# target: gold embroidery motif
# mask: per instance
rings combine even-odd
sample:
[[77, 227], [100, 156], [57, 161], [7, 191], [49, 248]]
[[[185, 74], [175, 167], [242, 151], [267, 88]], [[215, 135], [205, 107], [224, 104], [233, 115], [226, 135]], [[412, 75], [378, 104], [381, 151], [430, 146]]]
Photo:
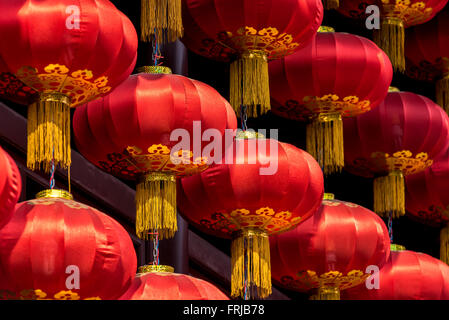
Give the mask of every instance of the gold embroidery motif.
[[[81, 298], [78, 293], [74, 292], [70, 290], [66, 291], [62, 290], [55, 294], [54, 293], [53, 299], [47, 299], [47, 293], [39, 289], [23, 289], [18, 295], [14, 292], [6, 290], [0, 290], [0, 300], [80, 300]], [[82, 300], [101, 300], [101, 298], [97, 296], [98, 297], [89, 297]]]
[[28, 200], [26, 203], [30, 205], [53, 205], [57, 203], [60, 203], [70, 208], [75, 209], [90, 209], [92, 208], [88, 206], [78, 202], [61, 198], [40, 198], [42, 199], [38, 199]]
[[406, 56], [407, 74], [408, 76], [419, 80], [433, 81], [443, 77], [444, 75], [449, 74], [449, 57], [439, 57], [434, 61], [430, 62], [425, 60], [419, 61], [418, 65], [413, 64], [410, 60], [409, 61]]
[[347, 289], [358, 285], [366, 281], [370, 274], [367, 274], [359, 270], [352, 270], [345, 275], [338, 271], [330, 271], [326, 273], [318, 275], [315, 271], [307, 270], [307, 271], [299, 271], [295, 278], [287, 277], [283, 277], [281, 280], [282, 284], [289, 287], [301, 290], [308, 290], [321, 287], [337, 287], [341, 290]]
[[108, 82], [108, 78], [104, 76], [94, 79], [92, 71], [88, 70], [77, 70], [71, 73], [67, 66], [56, 64], [49, 64], [43, 71], [29, 66], [25, 66], [19, 69], [15, 75], [16, 77], [30, 88], [39, 92], [59, 92], [68, 95], [71, 99], [71, 105], [72, 107], [86, 103], [110, 91], [111, 87], [107, 86]]
[[382, 0], [383, 8], [383, 13], [385, 17], [393, 18], [397, 18], [403, 21], [405, 27], [407, 27], [423, 23], [425, 22], [432, 16], [433, 10], [432, 8], [426, 8], [426, 4], [423, 2], [415, 2], [408, 0]]
[[308, 110], [314, 114], [319, 114], [338, 113], [345, 117], [351, 117], [359, 115], [364, 113], [370, 110], [370, 100], [361, 100], [356, 96], [348, 96], [341, 99], [338, 95], [332, 94], [328, 94], [321, 97], [311, 96], [306, 96], [303, 100], [303, 104]]

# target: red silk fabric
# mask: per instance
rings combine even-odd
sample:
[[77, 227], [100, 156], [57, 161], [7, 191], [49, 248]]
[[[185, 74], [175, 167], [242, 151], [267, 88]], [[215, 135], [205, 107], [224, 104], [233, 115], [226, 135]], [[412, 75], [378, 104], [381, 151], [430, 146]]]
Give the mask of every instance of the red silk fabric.
[[0, 229], [9, 221], [12, 216], [21, 192], [22, 185], [20, 173], [14, 160], [0, 147]]
[[133, 281], [126, 293], [121, 296], [119, 300], [229, 300], [229, 298], [217, 288], [213, 285], [203, 280], [182, 274], [150, 272], [151, 273], [138, 274]]
[[432, 81], [439, 78], [445, 73], [449, 72], [449, 10], [444, 10], [433, 19], [424, 25], [408, 29], [406, 35], [405, 52], [407, 67], [407, 74], [412, 77], [421, 80], [425, 80]]
[[354, 118], [347, 118], [344, 121], [345, 168], [355, 174], [370, 177], [377, 174], [384, 174], [388, 172], [387, 167], [382, 167], [382, 163], [374, 163], [382, 158], [373, 157], [375, 152], [387, 153], [391, 157], [395, 152], [408, 151], [412, 153], [411, 158], [415, 158], [418, 154], [423, 152], [427, 153], [429, 159], [434, 159], [441, 152], [445, 150], [449, 132], [448, 123], [448, 118], [443, 109], [426, 97], [408, 92], [390, 92], [385, 99], [378, 107], [371, 111]]
[[[384, 265], [390, 253], [390, 244], [388, 231], [383, 221], [375, 213], [361, 206], [337, 200], [323, 200], [322, 206], [312, 217], [296, 228], [288, 232], [270, 237], [272, 277], [277, 284], [290, 289], [301, 291], [306, 291], [313, 288], [312, 284], [301, 280], [297, 273], [309, 270], [315, 272], [318, 276], [334, 271], [340, 272], [344, 276], [355, 270], [359, 270], [365, 273], [366, 268], [371, 265], [376, 265], [380, 268]], [[341, 286], [348, 286], [348, 283], [342, 283]], [[328, 279], [327, 283], [332, 283], [332, 279]]]
[[379, 272], [379, 289], [368, 289], [364, 284], [351, 289], [346, 290], [342, 292], [342, 300], [449, 300], [449, 266], [443, 262], [428, 255], [411, 251], [392, 251], [389, 259], [387, 263]]
[[[110, 94], [103, 98], [77, 108], [74, 115], [73, 122], [75, 140], [79, 150], [89, 161], [115, 175], [128, 179], [134, 179], [139, 173], [124, 160], [127, 156], [126, 148], [132, 145], [146, 151], [150, 146], [161, 144], [169, 148], [175, 146], [179, 141], [170, 141], [170, 134], [176, 129], [185, 129], [189, 135], [190, 151], [195, 143], [200, 143], [200, 152], [210, 141], [202, 141], [201, 136], [206, 129], [216, 129], [221, 135], [218, 139], [224, 138], [221, 145], [225, 145], [224, 137], [225, 129], [237, 129], [237, 120], [235, 114], [228, 102], [213, 88], [201, 82], [177, 75], [157, 74], [147, 74], [143, 73], [131, 76]], [[201, 121], [201, 129], [198, 134], [194, 133], [193, 121]]]
[[[303, 104], [304, 97], [322, 97], [326, 95], [338, 95], [340, 102], [346, 97], [356, 96], [360, 101], [368, 100], [371, 109], [375, 108], [386, 96], [393, 74], [391, 63], [386, 54], [371, 41], [362, 37], [345, 33], [319, 32], [309, 45], [291, 55], [269, 63], [270, 79], [270, 91], [272, 99], [272, 111], [281, 116], [297, 119], [307, 118], [310, 112]], [[365, 112], [370, 109], [362, 111], [362, 105], [358, 108], [353, 108], [360, 113]], [[341, 110], [342, 116], [350, 116]]]
[[0, 232], [0, 291], [8, 298], [19, 299], [23, 290], [42, 290], [51, 300], [58, 292], [70, 290], [66, 287], [66, 279], [71, 275], [66, 272], [66, 268], [71, 265], [79, 267], [79, 289], [70, 289], [82, 299], [97, 297], [104, 299], [116, 299], [127, 290], [134, 277], [137, 265], [137, 261], [133, 244], [128, 234], [120, 224], [108, 216], [95, 209], [73, 201], [61, 199], [47, 198], [23, 202], [17, 205], [15, 214], [11, 220]]
[[445, 226], [449, 220], [449, 190], [448, 186], [449, 180], [449, 150], [439, 156], [432, 166], [422, 172], [406, 177], [406, 206], [407, 214], [417, 218], [419, 221], [429, 225], [440, 226]]
[[[53, 64], [63, 65], [70, 70], [69, 74], [78, 70], [88, 70], [92, 72], [91, 82], [103, 76], [107, 77], [107, 86], [114, 87], [127, 78], [134, 68], [137, 56], [137, 45], [138, 41], [136, 32], [131, 21], [108, 0], [14, 0], [14, 1], [0, 1], [0, 36], [2, 40], [0, 44], [0, 78], [4, 81], [4, 73], [16, 74], [23, 67], [37, 68], [38, 73], [44, 73], [46, 67]], [[72, 97], [72, 106], [76, 106], [81, 99], [93, 94], [91, 90], [86, 90], [82, 93], [71, 91], [69, 87], [62, 88], [56, 83], [53, 89], [49, 90], [36, 86], [34, 91], [46, 91], [66, 93]], [[6, 95], [16, 101], [29, 103], [29, 88], [25, 90], [19, 88], [15, 94], [9, 90]], [[69, 6], [75, 6], [79, 8], [79, 28], [68, 29], [67, 25], [72, 25], [76, 19], [71, 15], [73, 11], [67, 11]]]
[[[255, 43], [251, 33], [246, 33], [237, 40], [233, 41], [231, 47], [223, 46], [220, 42], [224, 39], [228, 39], [230, 33], [235, 36], [241, 28], [249, 27], [258, 31], [271, 27], [264, 35], [268, 36], [270, 44], [279, 35], [283, 34], [290, 35], [291, 42], [299, 45], [292, 50], [297, 50], [312, 39], [321, 23], [323, 18], [323, 7], [320, 0], [183, 0], [183, 22], [185, 30], [185, 34], [182, 40], [192, 51], [212, 59], [228, 61], [238, 54], [250, 48], [270, 52], [274, 50], [272, 46], [262, 42]], [[281, 55], [292, 53], [286, 42], [282, 41], [276, 44], [285, 49], [277, 51]], [[277, 33], [273, 32], [273, 28], [277, 29]]]
[[[308, 218], [317, 210], [323, 195], [323, 174], [316, 160], [306, 152], [288, 144], [268, 139], [265, 145], [258, 141], [257, 150], [253, 152], [249, 151], [249, 144], [255, 140], [237, 140], [232, 147], [231, 164], [218, 164], [199, 174], [184, 178], [178, 183], [177, 202], [181, 214], [192, 223], [205, 232], [220, 237], [230, 238], [234, 232], [241, 228], [247, 227], [264, 214], [256, 214], [257, 209], [272, 208], [276, 214], [288, 210], [291, 214], [286, 225], [279, 229], [277, 223], [283, 218], [274, 214], [266, 217], [269, 221], [265, 224], [261, 221], [254, 223], [254, 227], [261, 228], [270, 234], [281, 231], [285, 228], [290, 228]], [[269, 161], [277, 164], [277, 171], [269, 175], [260, 175], [260, 168], [266, 168]], [[227, 220], [222, 216], [238, 209], [245, 209], [249, 211], [247, 215], [238, 212], [235, 219]], [[239, 226], [234, 223], [237, 218], [244, 222]], [[298, 222], [291, 222], [294, 218], [300, 218]], [[236, 148], [241, 148], [242, 152], [236, 152]], [[277, 145], [277, 151], [272, 145]]]

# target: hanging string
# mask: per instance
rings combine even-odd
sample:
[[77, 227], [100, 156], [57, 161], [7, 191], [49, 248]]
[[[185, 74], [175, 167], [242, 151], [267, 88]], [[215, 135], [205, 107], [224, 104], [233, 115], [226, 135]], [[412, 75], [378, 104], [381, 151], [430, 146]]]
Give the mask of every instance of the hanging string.
[[247, 131], [247, 107], [242, 105], [241, 106], [241, 113], [240, 117], [241, 121], [241, 127], [243, 131]]
[[390, 239], [390, 243], [393, 243], [393, 224], [392, 226], [393, 220], [393, 215], [392, 211], [389, 212], [388, 223], [388, 230]]
[[55, 185], [55, 167], [54, 150], [54, 146], [53, 149], [53, 153], [51, 165], [50, 176], [50, 180], [49, 182], [50, 188], [52, 191]]
[[161, 55], [160, 48], [160, 47], [158, 39], [158, 34], [156, 29], [154, 29], [154, 39], [152, 42], [153, 51], [152, 56], [154, 66], [158, 66], [164, 64], [161, 62], [159, 62], [159, 59], [165, 58]]
[[153, 260], [152, 264], [154, 265], [158, 265], [160, 264], [159, 257], [159, 236], [158, 231], [157, 233], [155, 229], [154, 232], [148, 234], [152, 236], [153, 242]]

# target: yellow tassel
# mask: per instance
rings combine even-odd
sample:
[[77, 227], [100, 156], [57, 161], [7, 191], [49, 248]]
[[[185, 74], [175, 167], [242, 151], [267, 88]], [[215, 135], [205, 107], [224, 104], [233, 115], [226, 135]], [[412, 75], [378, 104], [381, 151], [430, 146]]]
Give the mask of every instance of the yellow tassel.
[[440, 260], [446, 263], [447, 264], [449, 264], [449, 226], [445, 226], [447, 227], [442, 228], [440, 232]]
[[404, 25], [402, 20], [397, 18], [391, 18], [387, 17], [382, 21], [382, 25], [380, 31], [375, 30], [374, 35], [374, 42], [387, 54], [390, 59], [392, 64], [395, 71], [404, 72], [405, 70], [404, 40]]
[[246, 293], [247, 299], [267, 298], [272, 292], [270, 253], [268, 236], [265, 231], [253, 229], [244, 229], [233, 239], [231, 247], [231, 263], [232, 267], [231, 290], [232, 297], [238, 297], [245, 298], [245, 288], [247, 288]]
[[242, 105], [246, 107], [248, 117], [255, 117], [267, 113], [271, 108], [270, 101], [269, 80], [267, 56], [264, 52], [252, 51], [241, 55], [239, 59], [235, 61], [231, 64], [230, 72], [231, 76], [230, 83], [230, 96], [231, 104], [238, 115], [240, 115]]
[[448, 115], [449, 113], [449, 73], [446, 73], [441, 79], [437, 81], [436, 86], [436, 99], [438, 104], [445, 110]]
[[159, 232], [159, 239], [163, 239], [172, 238], [177, 230], [176, 194], [176, 176], [170, 173], [152, 172], [142, 178], [137, 185], [136, 192], [136, 233], [139, 238], [147, 240], [149, 238], [148, 233], [154, 231]]
[[387, 176], [379, 177], [374, 180], [374, 211], [381, 216], [388, 217], [390, 210], [392, 213], [393, 219], [405, 215], [405, 194], [404, 177], [401, 171], [392, 171]]
[[44, 93], [39, 96], [38, 100], [28, 107], [27, 136], [27, 167], [32, 170], [37, 170], [42, 169], [47, 173], [51, 171], [52, 159], [54, 158], [55, 164], [66, 170], [71, 164], [70, 131], [70, 98], [64, 94], [56, 93]]
[[307, 125], [306, 146], [307, 150], [319, 163], [325, 175], [341, 172], [344, 165], [343, 132], [343, 124], [341, 115], [338, 113], [334, 113], [330, 114], [321, 114], [309, 124]]
[[319, 287], [309, 298], [309, 300], [340, 300], [340, 289], [337, 287], [333, 287], [328, 286], [324, 287]]
[[339, 0], [323, 0], [323, 3], [324, 9], [328, 10], [337, 9], [339, 8]]
[[153, 41], [156, 32], [157, 34], [159, 43], [173, 42], [182, 37], [183, 36], [182, 13], [182, 9], [181, 0], [141, 0], [141, 40], [145, 42]]

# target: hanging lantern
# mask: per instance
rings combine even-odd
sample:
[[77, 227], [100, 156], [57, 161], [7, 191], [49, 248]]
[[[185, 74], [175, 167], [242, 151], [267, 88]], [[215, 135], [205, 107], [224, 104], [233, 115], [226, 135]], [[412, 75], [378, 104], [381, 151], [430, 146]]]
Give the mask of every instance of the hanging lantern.
[[291, 145], [264, 138], [238, 137], [233, 146], [227, 150], [226, 164], [218, 164], [197, 175], [182, 179], [178, 186], [178, 206], [182, 215], [201, 230], [212, 235], [232, 239], [231, 250], [231, 266], [232, 270], [231, 285], [231, 296], [248, 299], [265, 298], [271, 294], [271, 281], [270, 258], [268, 236], [288, 230], [312, 215], [319, 206], [323, 192], [323, 175], [316, 161], [307, 153]]
[[33, 170], [42, 169], [49, 173], [53, 161], [62, 168], [68, 168], [71, 162], [70, 135], [70, 107], [74, 107], [106, 94], [129, 75], [133, 70], [137, 55], [137, 34], [130, 20], [108, 0], [87, 0], [78, 5], [68, 0], [56, 0], [30, 1], [0, 1], [0, 39], [0, 94], [15, 101], [29, 103], [28, 112], [28, 129], [27, 166]]
[[36, 199], [19, 203], [11, 220], [0, 232], [0, 299], [40, 300], [45, 299], [68, 300], [91, 299], [116, 299], [127, 290], [131, 283], [137, 266], [137, 260], [132, 241], [127, 233], [120, 224], [108, 216], [89, 206], [74, 201], [70, 193], [54, 189], [40, 192]]
[[[213, 160], [214, 155], [203, 152], [204, 148], [209, 142], [204, 142], [203, 133], [209, 129], [216, 129], [214, 138], [224, 146], [233, 142], [231, 134], [225, 142], [225, 129], [236, 129], [236, 116], [227, 101], [208, 85], [179, 75], [172, 75], [170, 69], [165, 67], [149, 67], [144, 69], [151, 73], [142, 73], [132, 76], [106, 97], [90, 103], [77, 109], [74, 116], [74, 129], [75, 139], [79, 150], [88, 160], [108, 172], [118, 177], [137, 181], [136, 204], [137, 209], [136, 224], [136, 234], [143, 239], [148, 239], [148, 233], [157, 230], [160, 239], [171, 238], [177, 230], [176, 213], [176, 177], [191, 175], [205, 170]], [[182, 149], [174, 150], [178, 145], [181, 136]], [[179, 137], [175, 131], [181, 132]]]
[[162, 265], [146, 265], [142, 267], [139, 267], [139, 271], [130, 287], [122, 296], [119, 300], [229, 300], [229, 298], [217, 288], [213, 285], [203, 280], [192, 277], [187, 275], [174, 273], [174, 268]]
[[182, 5], [181, 0], [141, 0], [141, 40], [147, 42], [156, 39], [161, 43], [173, 42], [182, 37], [183, 33], [182, 16], [181, 9]]
[[331, 27], [320, 27], [319, 33], [309, 45], [288, 57], [270, 62], [269, 66], [271, 95], [272, 99], [272, 112], [280, 116], [300, 120], [310, 120], [307, 129], [307, 151], [315, 157], [326, 175], [341, 171], [344, 165], [343, 136], [343, 130], [342, 117], [352, 117], [366, 112], [376, 107], [386, 96], [393, 74], [391, 64], [388, 58], [374, 43], [369, 40], [358, 36], [345, 33], [335, 33]]
[[368, 5], [375, 5], [381, 8], [381, 23], [380, 30], [374, 30], [374, 40], [382, 50], [384, 50], [389, 57], [393, 65], [395, 71], [405, 72], [404, 41], [404, 29], [412, 26], [422, 24], [432, 19], [446, 4], [448, 0], [368, 0], [344, 0], [340, 6], [338, 11], [346, 16], [367, 19], [368, 16], [365, 10]]
[[378, 275], [378, 288], [368, 289], [364, 286], [360, 286], [344, 291], [342, 295], [343, 300], [449, 300], [449, 266], [438, 260], [426, 254], [409, 251], [392, 251], [389, 259]]
[[16, 164], [12, 158], [0, 147], [0, 229], [10, 220], [14, 212], [15, 205], [16, 205], [20, 195], [22, 186], [21, 177], [18, 169]]
[[436, 100], [439, 105], [445, 109], [446, 113], [449, 113], [449, 11], [445, 10], [439, 14], [431, 21], [421, 26], [408, 29], [405, 47], [405, 52], [407, 64], [407, 74], [412, 77], [419, 80], [436, 81]]
[[231, 61], [230, 102], [236, 112], [240, 115], [242, 106], [249, 117], [256, 117], [270, 110], [270, 101], [268, 71], [267, 62], [293, 53], [305, 45], [312, 39], [321, 23], [323, 16], [323, 9], [321, 0], [272, 0], [261, 3], [248, 0], [230, 0], [217, 2], [213, 0], [198, 1], [194, 0], [183, 0], [183, 14], [185, 33], [183, 40], [187, 47], [196, 53], [208, 58], [226, 62]]
[[442, 227], [440, 234], [440, 259], [449, 265], [449, 229], [448, 225], [449, 219], [449, 192], [448, 188], [449, 174], [449, 151], [446, 151], [436, 160], [432, 166], [421, 172], [406, 178], [406, 206], [407, 214], [417, 218], [421, 222], [438, 227]]
[[316, 298], [320, 300], [339, 300], [341, 290], [347, 289], [364, 283], [370, 274], [365, 272], [368, 266], [375, 265], [381, 268], [388, 258], [390, 251], [390, 242], [386, 226], [380, 218], [368, 209], [352, 203], [335, 200], [333, 194], [325, 194], [321, 207], [312, 217], [296, 228], [285, 233], [271, 237], [270, 241], [272, 264], [272, 275], [275, 282], [288, 289], [299, 291], [309, 291], [316, 288], [318, 292]]
[[351, 173], [366, 177], [374, 177], [374, 211], [382, 216], [387, 217], [391, 214], [395, 218], [405, 214], [405, 202], [404, 177], [422, 171], [431, 165], [434, 159], [446, 146], [448, 135], [448, 117], [440, 107], [427, 98], [410, 92], [401, 92], [392, 88], [385, 99], [376, 109], [355, 118], [344, 119], [345, 167]]

